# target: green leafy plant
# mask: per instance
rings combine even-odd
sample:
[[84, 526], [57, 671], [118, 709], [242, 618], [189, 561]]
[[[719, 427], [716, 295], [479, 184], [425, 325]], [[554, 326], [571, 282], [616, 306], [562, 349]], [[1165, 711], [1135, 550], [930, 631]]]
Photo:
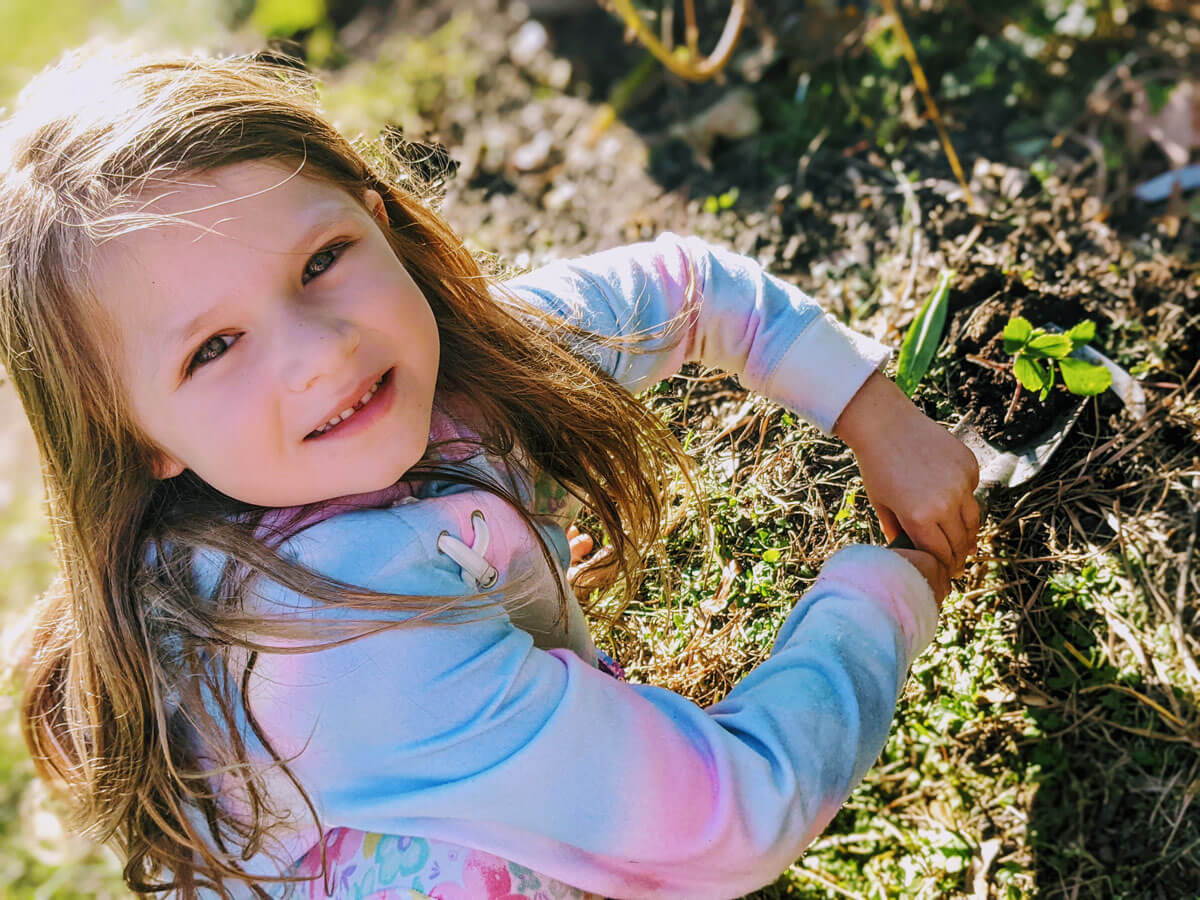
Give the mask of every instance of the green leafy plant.
[[1091, 320], [1083, 320], [1066, 332], [1056, 333], [1033, 327], [1029, 321], [1020, 316], [1015, 316], [1004, 326], [1003, 337], [1005, 352], [1014, 355], [1013, 372], [1020, 386], [1038, 394], [1040, 400], [1045, 400], [1055, 383], [1057, 369], [1067, 390], [1076, 395], [1089, 396], [1101, 394], [1111, 386], [1112, 376], [1107, 368], [1071, 356], [1077, 349], [1089, 343], [1095, 337], [1095, 323]]
[[953, 278], [953, 271], [943, 269], [936, 286], [911, 324], [902, 343], [897, 366], [896, 383], [910, 398], [928, 370], [941, 339], [945, 323], [950, 284]]

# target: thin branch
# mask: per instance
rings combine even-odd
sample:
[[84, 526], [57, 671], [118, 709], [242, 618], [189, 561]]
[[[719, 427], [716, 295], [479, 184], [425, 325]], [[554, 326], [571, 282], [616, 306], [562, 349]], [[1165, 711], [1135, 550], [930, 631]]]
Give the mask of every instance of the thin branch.
[[679, 76], [692, 81], [704, 81], [714, 76], [728, 63], [745, 21], [749, 0], [733, 0], [727, 21], [715, 48], [707, 58], [698, 58], [698, 53], [693, 51], [684, 59], [679, 58], [662, 43], [649, 28], [630, 0], [612, 0], [613, 8], [638, 39], [667, 69]]
[[915, 82], [924, 99], [951, 167], [962, 188], [970, 210], [976, 213], [982, 212], [968, 185], [964, 173], [928, 84], [926, 78], [915, 51], [895, 4], [894, 0], [883, 0], [883, 6], [893, 21], [902, 50], [911, 68]]

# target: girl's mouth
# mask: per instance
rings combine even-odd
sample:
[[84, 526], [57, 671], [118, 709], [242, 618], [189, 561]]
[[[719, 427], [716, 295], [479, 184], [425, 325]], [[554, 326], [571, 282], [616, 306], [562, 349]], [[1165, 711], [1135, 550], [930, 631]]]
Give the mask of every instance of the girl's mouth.
[[338, 417], [334, 424], [327, 423], [307, 435], [304, 441], [330, 439], [338, 435], [349, 436], [365, 429], [387, 412], [391, 405], [395, 393], [393, 385], [394, 368], [386, 371], [368, 392], [364, 399], [355, 404], [345, 416]]

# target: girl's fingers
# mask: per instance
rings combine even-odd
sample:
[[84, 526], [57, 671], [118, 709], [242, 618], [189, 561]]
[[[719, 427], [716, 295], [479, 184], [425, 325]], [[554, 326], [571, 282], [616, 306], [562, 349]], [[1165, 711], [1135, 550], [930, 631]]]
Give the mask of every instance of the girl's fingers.
[[582, 560], [591, 552], [594, 547], [594, 542], [591, 536], [585, 533], [581, 533], [572, 525], [568, 530], [568, 536], [572, 565], [579, 563]]
[[962, 510], [962, 520], [970, 543], [969, 552], [973, 554], [978, 551], [978, 532], [980, 525], [980, 512], [978, 502], [972, 497]]
[[966, 534], [961, 530], [959, 521], [940, 525], [939, 529], [950, 548], [951, 556], [947, 559], [940, 559], [942, 567], [948, 578], [958, 577], [962, 570], [967, 548]]
[[956, 577], [962, 573], [966, 557], [969, 551], [970, 537], [962, 522], [961, 518], [954, 517], [941, 525], [941, 529], [952, 549], [953, 557], [946, 566], [947, 571], [951, 577]]
[[934, 525], [926, 529], [910, 535], [917, 547], [933, 555], [944, 569], [951, 572], [955, 567], [954, 548], [946, 532], [939, 525]]
[[889, 543], [895, 539], [901, 530], [901, 526], [895, 514], [888, 508], [881, 506], [876, 506], [876, 511], [887, 542]]

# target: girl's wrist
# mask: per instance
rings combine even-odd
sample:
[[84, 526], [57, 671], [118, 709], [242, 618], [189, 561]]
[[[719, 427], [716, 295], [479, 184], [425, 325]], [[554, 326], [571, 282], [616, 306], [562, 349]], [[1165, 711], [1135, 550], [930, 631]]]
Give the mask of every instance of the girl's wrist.
[[834, 424], [833, 434], [856, 452], [878, 440], [880, 436], [894, 433], [891, 429], [901, 419], [914, 413], [921, 414], [905, 394], [887, 377], [877, 371], [872, 373], [852, 398]]

